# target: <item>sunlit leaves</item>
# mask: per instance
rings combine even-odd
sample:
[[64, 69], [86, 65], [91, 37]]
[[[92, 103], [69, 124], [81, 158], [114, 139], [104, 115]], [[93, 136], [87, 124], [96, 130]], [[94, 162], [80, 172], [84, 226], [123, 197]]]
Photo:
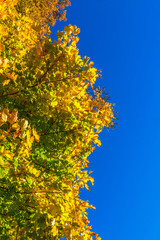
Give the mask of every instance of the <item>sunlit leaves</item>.
[[65, 27], [63, 31], [57, 33], [53, 43], [49, 37], [50, 32], [48, 23], [54, 25], [57, 19], [65, 19], [64, 7], [70, 4], [69, 0], [55, 1], [32, 0], [28, 1], [22, 0], [13, 1], [9, 0], [1, 0], [0, 41], [0, 167], [0, 226], [0, 239], [59, 239], [65, 237], [69, 240], [84, 240], [101, 239], [91, 229], [87, 215], [87, 208], [94, 208], [88, 201], [84, 201], [79, 198], [79, 192], [85, 188], [89, 191], [89, 182], [94, 185], [94, 180], [87, 171], [89, 162], [88, 157], [96, 146], [100, 146], [99, 134], [104, 127], [112, 127], [114, 119], [112, 104], [108, 102], [107, 96], [101, 88], [95, 88], [95, 83], [100, 74], [88, 56], [82, 58], [77, 47], [79, 28], [71, 25]]

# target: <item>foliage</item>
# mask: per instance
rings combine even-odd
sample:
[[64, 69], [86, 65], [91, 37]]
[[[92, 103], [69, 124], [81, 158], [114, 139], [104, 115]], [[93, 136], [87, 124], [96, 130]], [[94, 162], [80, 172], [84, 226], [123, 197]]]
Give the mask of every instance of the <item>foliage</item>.
[[79, 28], [70, 25], [61, 32], [57, 32], [57, 40], [51, 42], [49, 24], [54, 25], [56, 20], [65, 18], [64, 8], [71, 3], [67, 0], [29, 0], [0, 0], [1, 7], [0, 22], [0, 151], [0, 239], [59, 239], [64, 237], [68, 240], [75, 239], [79, 240], [100, 239], [91, 229], [87, 215], [87, 208], [95, 208], [88, 201], [84, 201], [79, 198], [80, 189], [84, 187], [89, 189], [87, 184], [88, 180], [93, 184], [94, 180], [87, 171], [89, 154], [94, 150], [96, 145], [101, 145], [98, 135], [104, 127], [112, 127], [114, 118], [112, 105], [107, 101], [107, 97], [100, 88], [95, 88], [94, 84], [99, 75], [99, 71], [94, 67], [94, 63], [87, 57], [81, 58], [77, 47]]

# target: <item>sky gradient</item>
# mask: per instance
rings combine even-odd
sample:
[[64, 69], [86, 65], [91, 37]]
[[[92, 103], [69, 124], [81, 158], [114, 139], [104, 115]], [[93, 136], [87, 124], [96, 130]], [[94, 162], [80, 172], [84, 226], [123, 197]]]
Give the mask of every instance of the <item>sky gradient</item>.
[[67, 22], [59, 22], [51, 31], [63, 30], [64, 26], [69, 24], [76, 25], [81, 29], [80, 38], [78, 47], [82, 56], [89, 56], [95, 63], [96, 68], [102, 70], [103, 79], [96, 83], [107, 87], [107, 92], [111, 98], [111, 102], [116, 104], [114, 112], [118, 112], [118, 124], [115, 130], [105, 130], [100, 135], [102, 146], [96, 149], [94, 153], [89, 157], [90, 161], [89, 170], [94, 170], [92, 175], [95, 179], [95, 183], [90, 192], [84, 190], [81, 195], [82, 199], [88, 200], [98, 209], [89, 211], [89, 218], [93, 227], [93, 231], [97, 232], [104, 240], [159, 240], [160, 238], [160, 131], [159, 121], [160, 117], [160, 38], [160, 1], [156, 0], [103, 0], [99, 1], [95, 0], [71, 0], [72, 6], [67, 9]]

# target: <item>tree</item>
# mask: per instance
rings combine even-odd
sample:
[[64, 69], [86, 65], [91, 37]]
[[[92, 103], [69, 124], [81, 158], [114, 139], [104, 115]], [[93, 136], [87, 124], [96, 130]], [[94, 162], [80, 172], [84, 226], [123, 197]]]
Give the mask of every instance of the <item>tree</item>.
[[87, 171], [89, 154], [94, 150], [96, 145], [101, 145], [98, 135], [104, 127], [112, 127], [114, 123], [113, 107], [102, 89], [93, 87], [96, 80], [101, 73], [94, 67], [94, 63], [87, 57], [81, 58], [77, 46], [79, 29], [75, 26], [66, 26], [63, 31], [57, 33], [57, 40], [51, 42], [49, 24], [54, 25], [56, 20], [65, 18], [64, 6], [69, 6], [70, 1], [32, 0], [28, 1], [24, 0], [1, 0], [0, 41], [0, 165], [0, 239], [59, 239], [64, 237], [68, 240], [72, 239], [81, 240], [101, 239], [91, 229], [87, 215], [87, 208], [95, 208], [88, 201], [84, 201], [79, 198], [80, 189], [84, 187], [88, 189], [87, 181], [93, 184], [94, 180]]

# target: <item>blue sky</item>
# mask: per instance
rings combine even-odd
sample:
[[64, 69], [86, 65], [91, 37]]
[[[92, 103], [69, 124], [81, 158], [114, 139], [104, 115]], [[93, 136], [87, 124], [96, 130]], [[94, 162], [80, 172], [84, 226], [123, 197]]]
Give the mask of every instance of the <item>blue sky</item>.
[[115, 130], [104, 130], [100, 137], [102, 144], [90, 157], [90, 170], [94, 171], [92, 175], [95, 179], [95, 183], [90, 192], [84, 191], [81, 195], [83, 199], [87, 199], [98, 209], [89, 211], [89, 216], [93, 230], [101, 236], [103, 240], [160, 240], [160, 149], [159, 145], [160, 141], [160, 127], [159, 123], [160, 119], [160, 47], [160, 1], [156, 0], [103, 0], [99, 1], [95, 0], [72, 0], [72, 6], [67, 9], [67, 23], [59, 22], [52, 31], [62, 30], [64, 26], [69, 24], [76, 25], [81, 28], [79, 47], [82, 56], [88, 55], [95, 63], [95, 67], [102, 70], [103, 80], [98, 81], [99, 84], [107, 87], [107, 91], [111, 97], [111, 101], [116, 104], [115, 109], [118, 113], [118, 124]]

